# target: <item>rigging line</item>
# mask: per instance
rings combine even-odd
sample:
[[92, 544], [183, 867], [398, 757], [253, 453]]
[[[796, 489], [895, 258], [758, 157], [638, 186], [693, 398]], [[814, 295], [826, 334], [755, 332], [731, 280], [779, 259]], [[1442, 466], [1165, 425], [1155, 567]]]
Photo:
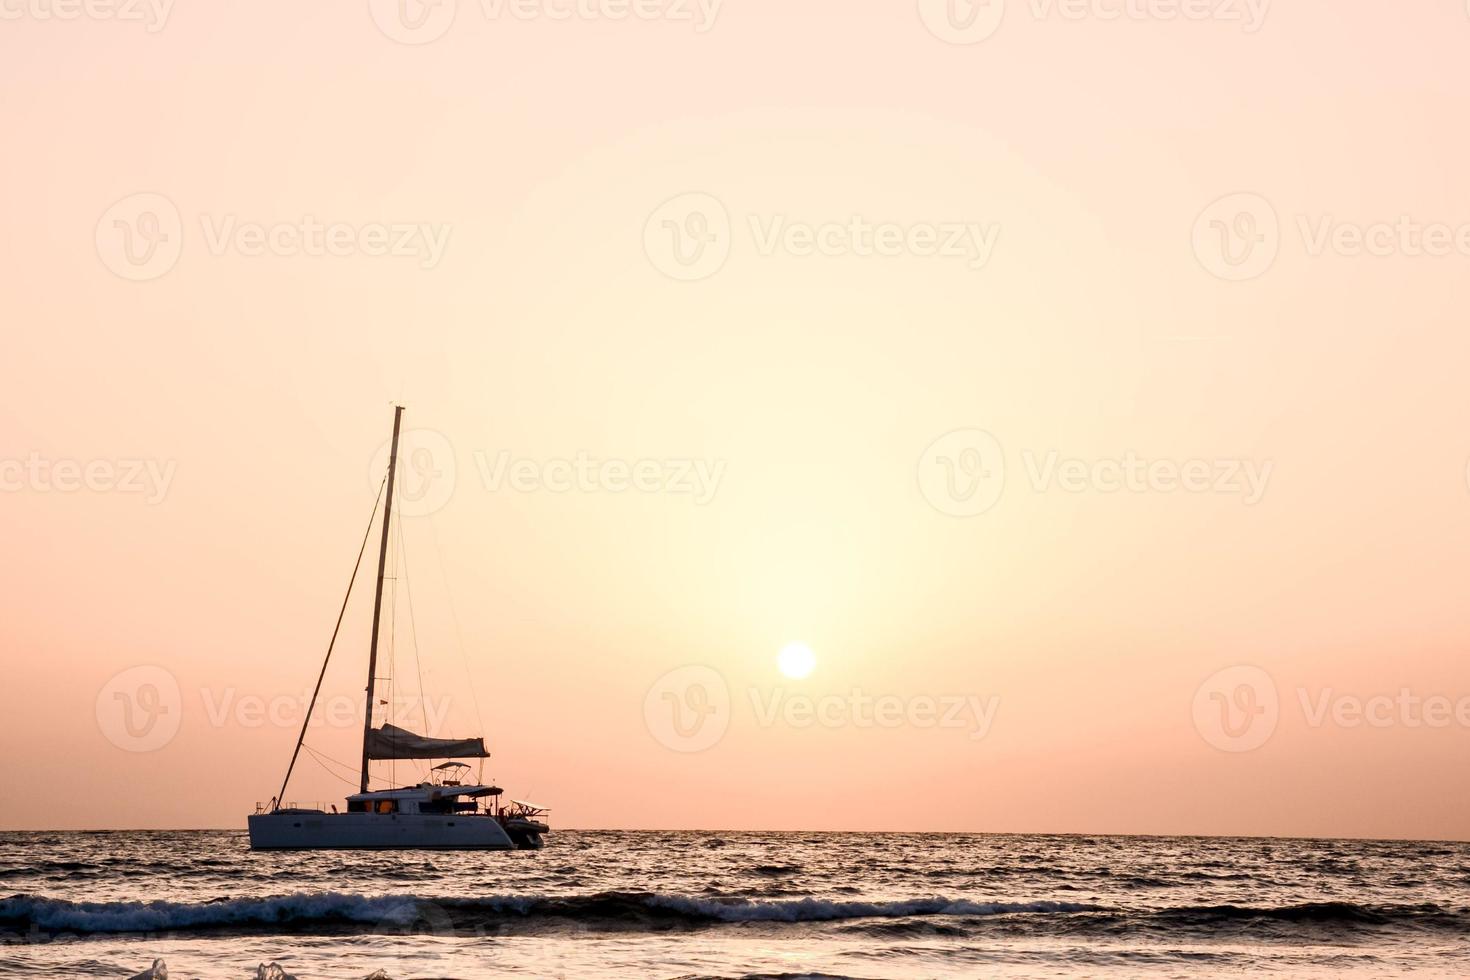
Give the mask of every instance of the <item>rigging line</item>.
[[[483, 738], [486, 731], [474, 686], [473, 674], [471, 673], [463, 639], [462, 631], [453, 598], [452, 587], [445, 569], [445, 564], [435, 524], [431, 520], [429, 524], [441, 575], [444, 580], [451, 620], [454, 627], [456, 643], [465, 674], [467, 685], [476, 717], [477, 731]], [[483, 767], [483, 758], [479, 764]]]
[[313, 759], [325, 767], [329, 764], [349, 773], [355, 774], [354, 767], [335, 758], [309, 745], [304, 745], [304, 748]]
[[411, 583], [407, 561], [407, 549], [404, 541], [403, 522], [399, 522], [399, 561], [401, 565], [401, 575], [404, 582], [411, 634], [412, 648], [419, 685], [421, 708], [421, 717], [423, 724], [423, 734], [427, 736], [433, 734], [428, 731], [429, 721], [426, 690], [423, 682], [421, 653], [417, 643], [415, 617], [411, 591]]
[[325, 773], [351, 786], [356, 786], [356, 781], [343, 776], [333, 771], [326, 763], [330, 762], [341, 767], [345, 770], [352, 771], [350, 766], [339, 761], [323, 755], [309, 746], [305, 746], [310, 757], [319, 764]]
[[376, 496], [368, 527], [366, 532], [349, 581], [348, 587], [333, 630], [327, 651], [303, 722], [303, 726], [286, 772], [277, 801], [278, 806], [284, 798], [286, 787], [302, 746], [313, 709], [318, 697], [352, 591], [371, 532], [378, 508], [383, 499], [383, 490], [386, 480], [386, 475]]

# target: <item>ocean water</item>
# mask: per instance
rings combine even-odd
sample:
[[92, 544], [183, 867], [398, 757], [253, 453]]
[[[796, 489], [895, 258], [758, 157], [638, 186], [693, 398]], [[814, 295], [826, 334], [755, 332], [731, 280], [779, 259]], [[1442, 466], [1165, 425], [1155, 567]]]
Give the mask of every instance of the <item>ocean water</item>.
[[270, 964], [297, 978], [454, 978], [755, 977], [958, 978], [1277, 976], [1470, 976], [1470, 844], [1442, 843], [1000, 835], [554, 831], [541, 852], [252, 852], [238, 832], [2, 833], [0, 843], [0, 977], [133, 977], [162, 959], [171, 979], [234, 980], [272, 975]]

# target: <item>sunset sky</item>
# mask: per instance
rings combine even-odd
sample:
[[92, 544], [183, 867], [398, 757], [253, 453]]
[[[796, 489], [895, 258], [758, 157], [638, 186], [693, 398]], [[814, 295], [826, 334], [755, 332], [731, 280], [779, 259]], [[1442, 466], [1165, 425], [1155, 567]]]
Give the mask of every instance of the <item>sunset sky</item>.
[[[0, 389], [0, 610], [8, 703], [0, 754], [0, 828], [232, 827], [276, 792], [374, 501], [395, 402], [407, 406], [395, 652], [398, 694], [416, 693], [415, 636], [439, 734], [488, 738], [487, 779], [552, 808], [553, 826], [1112, 832], [1470, 838], [1470, 507], [1465, 284], [1470, 281], [1470, 140], [1460, 124], [1470, 83], [1470, 14], [1459, 0], [1382, 7], [1317, 1], [1185, 4], [1099, 0], [1096, 4], [645, 0], [624, 20], [617, 0], [392, 5], [360, 0], [170, 5], [58, 18], [58, 0], [0, 4], [5, 383]], [[365, 568], [322, 692], [350, 716], [362, 694], [371, 596]], [[338, 802], [351, 788], [303, 756], [287, 798]], [[352, 765], [362, 732], [349, 716], [314, 727], [306, 744]], [[814, 653], [808, 677], [784, 677], [777, 654], [794, 642]]]

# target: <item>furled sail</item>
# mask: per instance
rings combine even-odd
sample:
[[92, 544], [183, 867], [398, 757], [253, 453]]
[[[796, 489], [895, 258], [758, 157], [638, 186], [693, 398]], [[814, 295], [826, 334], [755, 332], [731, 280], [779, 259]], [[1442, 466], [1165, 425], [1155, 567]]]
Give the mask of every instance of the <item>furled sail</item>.
[[454, 739], [433, 738], [419, 735], [385, 722], [380, 728], [370, 729], [367, 734], [366, 753], [368, 758], [374, 760], [453, 758], [481, 758], [490, 757], [482, 738]]

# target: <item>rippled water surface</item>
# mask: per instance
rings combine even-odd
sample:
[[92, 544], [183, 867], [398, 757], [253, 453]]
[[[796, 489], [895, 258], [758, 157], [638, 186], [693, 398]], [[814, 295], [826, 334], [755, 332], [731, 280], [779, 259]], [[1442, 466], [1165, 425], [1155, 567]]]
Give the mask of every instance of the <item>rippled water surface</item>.
[[1470, 844], [1041, 836], [556, 831], [541, 852], [251, 852], [242, 832], [0, 833], [0, 977], [132, 977], [162, 958], [172, 978], [247, 978], [272, 961], [301, 980], [382, 976], [394, 978], [587, 977], [983, 977], [1277, 975], [1288, 976], [1470, 976]]

